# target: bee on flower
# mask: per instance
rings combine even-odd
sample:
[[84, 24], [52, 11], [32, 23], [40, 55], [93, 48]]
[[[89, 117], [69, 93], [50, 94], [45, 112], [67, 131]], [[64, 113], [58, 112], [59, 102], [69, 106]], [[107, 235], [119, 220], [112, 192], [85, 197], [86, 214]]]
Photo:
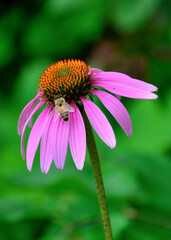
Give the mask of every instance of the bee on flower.
[[54, 97], [55, 110], [54, 113], [54, 120], [56, 120], [58, 116], [58, 113], [64, 121], [68, 121], [69, 116], [69, 112], [74, 112], [74, 108], [70, 105], [67, 103], [66, 102], [64, 98], [59, 95], [55, 96]]

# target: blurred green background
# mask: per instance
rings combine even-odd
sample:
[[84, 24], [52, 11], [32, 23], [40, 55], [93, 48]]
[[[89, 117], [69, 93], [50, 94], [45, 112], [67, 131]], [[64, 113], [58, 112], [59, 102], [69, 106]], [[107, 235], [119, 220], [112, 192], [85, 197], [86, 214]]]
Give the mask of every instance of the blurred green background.
[[[169, 58], [171, 51], [169, 47], [171, 43], [171, 21], [169, 17], [171, 6], [171, 0], [54, 0], [6, 1], [0, 1], [0, 69], [1, 73], [0, 98], [0, 240], [67, 240], [85, 240], [104, 239], [103, 231], [93, 175], [91, 168], [88, 151], [83, 171], [77, 171], [69, 152], [67, 157], [64, 171], [57, 170], [53, 163], [47, 175], [41, 173], [39, 161], [39, 149], [35, 158], [32, 173], [27, 171], [26, 162], [22, 160], [20, 150], [20, 138], [17, 134], [17, 124], [19, 115], [24, 107], [36, 94], [36, 90], [39, 77], [43, 70], [52, 63], [62, 59], [75, 58], [83, 60], [89, 65], [110, 71], [123, 72], [135, 78], [149, 82], [159, 87], [158, 100], [138, 100], [122, 98], [121, 100], [129, 111], [133, 126], [133, 136], [129, 139], [116, 122], [102, 105], [97, 100], [96, 102], [106, 114], [114, 129], [117, 140], [117, 147], [111, 150], [95, 135], [100, 157], [101, 165], [109, 208], [113, 233], [115, 240], [166, 240], [171, 239], [171, 115], [171, 62]], [[28, 129], [26, 139], [30, 130]]]

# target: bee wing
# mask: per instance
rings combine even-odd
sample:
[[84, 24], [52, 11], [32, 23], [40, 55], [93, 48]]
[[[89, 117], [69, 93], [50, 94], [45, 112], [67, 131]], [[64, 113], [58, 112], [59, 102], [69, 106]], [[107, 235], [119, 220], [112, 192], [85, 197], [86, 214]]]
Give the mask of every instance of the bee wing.
[[53, 120], [56, 121], [59, 115], [60, 115], [58, 110], [57, 106], [55, 106], [53, 116]]
[[64, 110], [70, 112], [74, 112], [75, 111], [73, 107], [67, 103], [65, 102], [63, 105]]

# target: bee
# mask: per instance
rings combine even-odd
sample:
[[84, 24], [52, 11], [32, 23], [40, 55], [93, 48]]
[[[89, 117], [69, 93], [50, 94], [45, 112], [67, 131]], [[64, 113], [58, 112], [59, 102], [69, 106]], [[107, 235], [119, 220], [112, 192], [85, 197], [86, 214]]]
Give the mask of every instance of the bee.
[[57, 116], [58, 118], [59, 114], [64, 121], [68, 121], [69, 116], [69, 112], [74, 112], [74, 108], [70, 105], [67, 102], [66, 104], [65, 98], [61, 97], [63, 96], [57, 95], [55, 96], [54, 97], [55, 109], [53, 117], [53, 118], [56, 122]]

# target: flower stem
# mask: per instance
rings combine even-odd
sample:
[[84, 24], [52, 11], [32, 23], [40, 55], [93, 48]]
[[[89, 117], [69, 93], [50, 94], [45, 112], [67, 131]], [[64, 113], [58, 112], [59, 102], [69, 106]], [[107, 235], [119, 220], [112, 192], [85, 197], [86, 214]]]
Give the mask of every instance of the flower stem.
[[86, 133], [87, 143], [88, 148], [92, 166], [94, 176], [96, 184], [96, 186], [98, 197], [100, 207], [102, 218], [104, 229], [105, 235], [105, 239], [108, 240], [113, 240], [111, 227], [108, 209], [107, 204], [104, 187], [101, 171], [98, 153], [91, 126], [90, 125], [89, 121], [84, 111], [83, 110], [82, 114], [84, 121], [86, 129]]

